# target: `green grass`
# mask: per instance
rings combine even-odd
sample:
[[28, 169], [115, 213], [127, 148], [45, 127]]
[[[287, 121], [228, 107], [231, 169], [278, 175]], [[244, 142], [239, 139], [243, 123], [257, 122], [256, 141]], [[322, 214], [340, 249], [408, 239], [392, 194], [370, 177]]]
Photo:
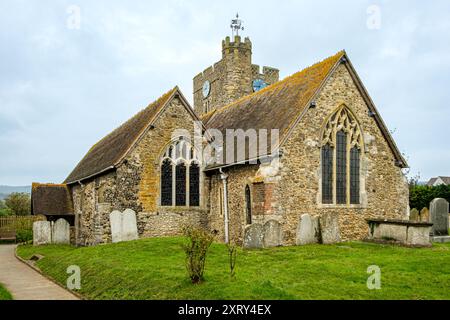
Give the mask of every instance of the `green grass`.
[[[187, 276], [184, 263], [184, 253], [181, 248], [182, 238], [156, 238], [124, 243], [104, 245], [95, 247], [77, 248], [66, 246], [52, 246], [42, 247], [20, 246], [17, 253], [27, 260], [34, 254], [40, 254], [44, 256], [36, 265], [44, 272], [64, 285], [68, 276], [65, 271], [69, 265], [78, 265], [81, 269], [81, 294], [89, 299], [306, 299], [450, 299], [450, 244], [436, 244], [433, 248], [417, 249], [366, 243], [348, 243], [336, 245], [315, 245], [299, 247], [288, 247], [251, 251], [239, 250], [237, 258], [236, 277], [232, 280], [229, 275], [227, 248], [221, 244], [213, 244], [208, 255], [205, 275], [206, 281], [199, 285], [192, 285]], [[368, 290], [366, 283], [368, 277], [367, 268], [374, 264], [381, 268], [381, 290]]]
[[0, 300], [12, 300], [12, 297], [10, 293], [0, 284]]

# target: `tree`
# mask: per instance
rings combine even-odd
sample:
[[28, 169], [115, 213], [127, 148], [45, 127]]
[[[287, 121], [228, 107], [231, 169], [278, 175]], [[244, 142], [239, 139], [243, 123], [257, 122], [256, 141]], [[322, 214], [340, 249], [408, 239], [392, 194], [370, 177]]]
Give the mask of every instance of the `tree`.
[[30, 195], [26, 193], [11, 193], [4, 201], [7, 207], [12, 210], [13, 214], [22, 216], [31, 214], [31, 202]]

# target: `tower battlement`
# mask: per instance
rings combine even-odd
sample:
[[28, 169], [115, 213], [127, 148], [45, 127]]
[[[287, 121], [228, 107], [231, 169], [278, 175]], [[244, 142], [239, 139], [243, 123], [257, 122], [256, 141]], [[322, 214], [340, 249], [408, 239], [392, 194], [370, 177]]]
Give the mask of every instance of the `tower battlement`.
[[222, 42], [222, 57], [224, 57], [228, 54], [233, 53], [237, 51], [243, 53], [249, 53], [251, 56], [252, 48], [252, 43], [248, 37], [245, 38], [243, 42], [242, 43], [241, 37], [237, 35], [237, 36], [234, 37], [234, 41], [232, 42], [231, 43], [231, 39], [228, 35]]
[[252, 43], [248, 37], [242, 39], [238, 32], [244, 29], [241, 22], [237, 14], [236, 19], [232, 20], [233, 37], [227, 36], [222, 42], [222, 59], [195, 76], [193, 80], [194, 109], [199, 116], [229, 104], [266, 86], [274, 83], [279, 80], [279, 73], [278, 69], [264, 66], [261, 73], [259, 66], [252, 64]]

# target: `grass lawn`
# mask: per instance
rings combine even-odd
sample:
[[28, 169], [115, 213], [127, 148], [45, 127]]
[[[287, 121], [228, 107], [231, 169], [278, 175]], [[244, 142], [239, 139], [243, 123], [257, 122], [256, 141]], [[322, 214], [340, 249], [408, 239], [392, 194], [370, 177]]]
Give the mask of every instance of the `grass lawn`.
[[[348, 243], [336, 245], [315, 245], [299, 247], [288, 247], [251, 251], [238, 250], [235, 279], [231, 279], [229, 275], [227, 248], [221, 244], [213, 244], [207, 257], [205, 277], [206, 281], [199, 285], [192, 285], [187, 276], [184, 263], [184, 253], [181, 248], [183, 238], [153, 238], [124, 243], [103, 245], [95, 247], [77, 248], [66, 246], [50, 246], [42, 247], [20, 246], [18, 252], [21, 257], [28, 259], [34, 254], [39, 254], [45, 257], [36, 263], [41, 270], [64, 285], [69, 275], [65, 272], [69, 265], [78, 265], [81, 269], [81, 294], [90, 299], [311, 299], [450, 299], [450, 244], [441, 244], [425, 249], [417, 249], [365, 243]], [[381, 267], [381, 290], [368, 290], [366, 283], [369, 276], [367, 269], [371, 264]]]
[[0, 300], [12, 300], [12, 297], [10, 293], [0, 284]]

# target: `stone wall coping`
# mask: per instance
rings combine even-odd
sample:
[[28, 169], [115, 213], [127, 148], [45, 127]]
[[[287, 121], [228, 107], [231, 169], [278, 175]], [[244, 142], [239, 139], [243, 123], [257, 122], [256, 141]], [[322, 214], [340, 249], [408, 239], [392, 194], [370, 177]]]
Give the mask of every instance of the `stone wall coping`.
[[433, 223], [423, 222], [405, 220], [389, 219], [366, 219], [366, 220], [370, 225], [370, 223], [383, 224], [388, 224], [399, 225], [408, 226], [425, 227], [429, 227], [433, 226]]

